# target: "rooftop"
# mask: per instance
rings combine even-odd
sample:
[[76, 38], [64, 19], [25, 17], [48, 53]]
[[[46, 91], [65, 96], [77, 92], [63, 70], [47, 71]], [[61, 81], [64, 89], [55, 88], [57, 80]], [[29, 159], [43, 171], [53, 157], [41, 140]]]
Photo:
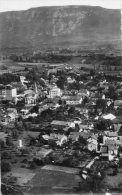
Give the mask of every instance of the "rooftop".
[[115, 100], [114, 105], [115, 106], [122, 106], [122, 100]]
[[83, 96], [63, 96], [62, 99], [66, 100], [75, 101], [79, 101], [82, 97]]
[[69, 126], [71, 123], [72, 122], [62, 121], [53, 120], [51, 124], [52, 125], [65, 126]]

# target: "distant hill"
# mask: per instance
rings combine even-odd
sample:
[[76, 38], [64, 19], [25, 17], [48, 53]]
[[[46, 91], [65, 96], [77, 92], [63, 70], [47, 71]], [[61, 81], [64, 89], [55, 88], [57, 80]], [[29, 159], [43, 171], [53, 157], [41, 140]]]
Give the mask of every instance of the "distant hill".
[[0, 13], [0, 48], [25, 47], [30, 47], [36, 48], [45, 46], [50, 47], [56, 46], [67, 47], [85, 44], [93, 45], [91, 43], [101, 44], [113, 42], [119, 43], [121, 39], [121, 10], [115, 10], [107, 9], [99, 7], [87, 6], [65, 6], [63, 7], [44, 7], [34, 8], [24, 11], [18, 11], [6, 12]]

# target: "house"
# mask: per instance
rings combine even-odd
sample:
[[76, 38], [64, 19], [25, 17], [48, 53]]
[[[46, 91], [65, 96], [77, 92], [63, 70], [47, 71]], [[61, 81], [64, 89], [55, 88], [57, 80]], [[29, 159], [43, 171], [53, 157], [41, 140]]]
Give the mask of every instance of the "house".
[[60, 146], [67, 142], [68, 139], [67, 136], [63, 135], [60, 135], [59, 133], [58, 137], [58, 141], [56, 142], [58, 146], [59, 145]]
[[78, 93], [78, 95], [81, 95], [83, 97], [88, 96], [89, 97], [90, 96], [90, 92], [86, 89], [80, 89]]
[[103, 158], [105, 158], [110, 161], [114, 160], [117, 156], [118, 154], [118, 149], [119, 147], [114, 144], [114, 141], [110, 141], [112, 142], [106, 142], [105, 145], [101, 145], [100, 150], [100, 156]]
[[106, 140], [105, 143], [107, 145], [113, 145], [118, 146], [122, 146], [122, 141], [118, 136], [118, 139], [116, 140]]
[[7, 86], [1, 85], [0, 88], [0, 98], [6, 100], [11, 100], [17, 96], [17, 89], [12, 87], [11, 85], [5, 85]]
[[50, 106], [46, 104], [44, 106], [43, 104], [39, 106], [39, 113], [40, 113], [50, 108]]
[[9, 121], [15, 121], [15, 118], [16, 120], [18, 116], [16, 108], [8, 108], [7, 111], [7, 115], [5, 116], [9, 118]]
[[102, 116], [102, 117], [107, 120], [112, 120], [116, 119], [116, 115], [115, 117], [114, 115], [110, 113], [108, 114]]
[[25, 76], [20, 76], [20, 81], [22, 84], [23, 86], [26, 78]]
[[42, 136], [45, 140], [50, 141], [51, 140], [55, 141], [57, 145], [61, 146], [63, 144], [67, 142], [67, 136], [66, 136], [62, 134], [58, 134], [52, 133], [49, 135], [44, 135]]
[[108, 146], [108, 150], [110, 154], [113, 154], [117, 156], [118, 154], [118, 146], [110, 144], [106, 145]]
[[70, 140], [71, 140], [75, 142], [79, 140], [80, 134], [79, 132], [71, 132], [68, 138]]
[[67, 101], [66, 102], [66, 104], [71, 105], [76, 105], [81, 104], [83, 100], [82, 96], [75, 95], [77, 96], [63, 96], [62, 99], [63, 100]]
[[71, 78], [72, 77], [68, 77], [67, 80], [67, 81], [69, 84], [72, 83], [76, 82], [76, 80]]
[[108, 147], [104, 145], [103, 144], [100, 148], [99, 153], [100, 153], [100, 157], [103, 159], [109, 160], [108, 159]]
[[38, 114], [36, 113], [29, 113], [31, 114], [28, 114], [22, 118], [25, 118], [26, 119], [30, 117], [34, 118], [38, 116]]
[[60, 128], [58, 129], [62, 128], [62, 129], [66, 127], [68, 127], [75, 128], [75, 124], [73, 122], [61, 121], [54, 120], [51, 122], [51, 126], [56, 128]]
[[20, 76], [20, 80], [21, 84], [25, 87], [25, 84], [29, 83], [29, 81], [27, 81], [25, 76]]
[[104, 144], [107, 140], [111, 140], [116, 141], [118, 138], [118, 133], [117, 132], [113, 132], [107, 131], [103, 137], [103, 142]]
[[38, 151], [37, 151], [35, 156], [32, 157], [36, 158], [41, 159], [46, 157], [47, 155], [51, 154], [53, 150], [52, 149], [48, 149], [42, 148]]
[[21, 116], [24, 116], [29, 113], [30, 109], [30, 108], [26, 109], [22, 109], [21, 112], [20, 110]]
[[89, 130], [91, 126], [87, 124], [79, 124], [80, 131], [87, 130]]
[[114, 107], [116, 110], [119, 106], [119, 108], [122, 107], [122, 100], [115, 100], [114, 103]]
[[82, 137], [84, 139], [88, 140], [88, 137], [89, 139], [92, 135], [92, 133], [90, 132], [80, 132], [80, 137]]
[[118, 146], [109, 144], [108, 147], [108, 153], [109, 157], [108, 155], [109, 161], [111, 161], [115, 159], [116, 156], [117, 158], [118, 152]]
[[62, 92], [61, 89], [56, 86], [55, 86], [51, 89], [50, 89], [49, 93], [48, 98], [54, 98], [59, 96], [60, 98], [62, 96]]

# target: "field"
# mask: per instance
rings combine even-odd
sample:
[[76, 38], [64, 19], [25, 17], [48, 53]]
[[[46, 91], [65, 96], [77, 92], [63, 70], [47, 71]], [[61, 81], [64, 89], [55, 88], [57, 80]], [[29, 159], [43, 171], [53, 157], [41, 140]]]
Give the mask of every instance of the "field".
[[76, 174], [77, 170], [73, 169], [73, 170], [68, 168], [63, 168], [62, 166], [60, 171], [60, 167], [57, 167], [55, 171], [55, 167], [51, 166], [50, 168], [49, 166], [45, 168], [38, 169], [38, 171], [34, 177], [33, 177], [29, 183], [29, 185], [33, 186], [28, 192], [27, 194], [29, 195], [34, 194], [34, 195], [41, 194], [61, 194], [74, 193], [74, 187], [77, 187], [79, 182], [81, 182], [81, 181], [80, 177]]
[[9, 60], [3, 60], [5, 61], [0, 61], [0, 74], [9, 73], [23, 70], [26, 68], [23, 66], [18, 65], [16, 62], [13, 62]]
[[37, 167], [37, 168], [33, 170], [22, 168], [18, 168], [16, 167], [12, 169], [11, 174], [13, 176], [17, 177], [18, 179], [18, 183], [23, 186], [24, 185], [30, 186], [29, 190], [26, 193], [26, 195], [30, 195], [49, 194], [66, 194], [71, 193], [69, 194], [74, 194], [74, 189], [76, 186], [77, 188], [80, 181], [81, 183], [81, 179], [78, 174], [78, 169], [63, 167], [56, 166], [56, 168], [55, 170], [55, 166], [51, 166], [49, 165], [47, 166], [41, 167]]
[[106, 184], [110, 189], [113, 188], [118, 188], [119, 185], [122, 184], [122, 168], [119, 168], [118, 171], [117, 175], [113, 176], [106, 175], [106, 177], [104, 181]]
[[[57, 194], [62, 193], [60, 194], [69, 193], [73, 193], [74, 195], [74, 188], [79, 186], [79, 182], [83, 182], [82, 181], [79, 175], [79, 169], [77, 168], [70, 168], [66, 167], [49, 165], [43, 166], [37, 166], [35, 169], [23, 168], [23, 160], [27, 159], [27, 156], [24, 157], [24, 156], [18, 158], [18, 156], [14, 157], [11, 157], [13, 158], [8, 161], [11, 162], [13, 164], [12, 167], [11, 171], [3, 175], [2, 176], [2, 177], [13, 176], [18, 178], [18, 184], [21, 186], [26, 185], [24, 186], [29, 186], [29, 190], [27, 191], [26, 195], [30, 195], [49, 194]], [[15, 164], [14, 162], [17, 158], [17, 162]]]

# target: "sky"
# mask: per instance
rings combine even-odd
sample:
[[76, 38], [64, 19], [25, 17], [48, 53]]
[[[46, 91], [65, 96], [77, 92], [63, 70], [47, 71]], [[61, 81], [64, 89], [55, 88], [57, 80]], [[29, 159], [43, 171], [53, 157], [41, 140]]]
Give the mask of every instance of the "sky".
[[57, 6], [74, 5], [84, 5], [99, 6], [111, 9], [120, 9], [121, 1], [122, 0], [0, 0], [0, 12], [10, 11], [25, 10], [29, 9], [29, 8], [45, 6]]

